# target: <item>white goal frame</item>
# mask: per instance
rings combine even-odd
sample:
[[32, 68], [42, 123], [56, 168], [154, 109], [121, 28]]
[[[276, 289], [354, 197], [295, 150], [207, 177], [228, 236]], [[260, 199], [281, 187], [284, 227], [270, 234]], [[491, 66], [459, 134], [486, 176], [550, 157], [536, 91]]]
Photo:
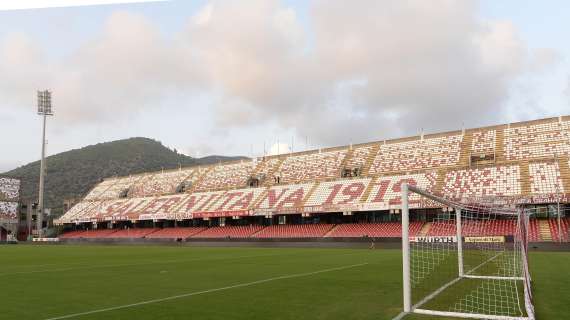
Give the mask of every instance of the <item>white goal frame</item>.
[[[436, 316], [476, 319], [505, 320], [535, 320], [534, 309], [532, 302], [532, 295], [530, 287], [530, 276], [528, 268], [526, 246], [522, 246], [521, 255], [523, 261], [522, 266], [522, 277], [484, 276], [470, 274], [484, 264], [498, 257], [496, 256], [492, 257], [488, 260], [466, 272], [464, 269], [462, 237], [461, 206], [459, 203], [437, 196], [411, 185], [406, 184], [402, 184], [401, 192], [402, 206], [402, 214], [401, 218], [402, 228], [402, 248], [403, 270], [403, 307], [404, 313], [401, 315], [412, 313]], [[432, 292], [413, 305], [412, 304], [411, 268], [410, 239], [409, 228], [410, 224], [409, 213], [409, 196], [410, 192], [415, 193], [421, 196], [455, 209], [457, 253], [458, 272], [457, 277]], [[432, 310], [422, 308], [426, 303], [434, 298], [448, 288], [465, 278], [497, 280], [518, 280], [523, 281], [524, 293], [524, 308], [527, 314], [526, 317], [495, 315]], [[521, 213], [517, 214], [518, 219], [525, 219], [528, 226], [528, 216], [521, 217]], [[525, 241], [528, 242], [528, 235]]]

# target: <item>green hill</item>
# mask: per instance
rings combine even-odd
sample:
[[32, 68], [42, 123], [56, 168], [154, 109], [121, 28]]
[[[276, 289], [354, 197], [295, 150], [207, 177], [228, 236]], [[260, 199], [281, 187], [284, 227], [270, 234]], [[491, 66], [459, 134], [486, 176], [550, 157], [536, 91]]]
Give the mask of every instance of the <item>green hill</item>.
[[[117, 175], [122, 176], [144, 172], [183, 167], [201, 164], [207, 164], [230, 160], [240, 159], [244, 157], [232, 157], [212, 156], [204, 158], [193, 158], [179, 153], [166, 147], [159, 142], [148, 138], [132, 138], [97, 144], [47, 157], [46, 196], [46, 207], [51, 208], [54, 214], [61, 214], [64, 199], [84, 196], [93, 186], [104, 178]], [[10, 176], [22, 178], [22, 190], [21, 195], [22, 201], [37, 201], [40, 166], [40, 161], [36, 161], [5, 173]]]

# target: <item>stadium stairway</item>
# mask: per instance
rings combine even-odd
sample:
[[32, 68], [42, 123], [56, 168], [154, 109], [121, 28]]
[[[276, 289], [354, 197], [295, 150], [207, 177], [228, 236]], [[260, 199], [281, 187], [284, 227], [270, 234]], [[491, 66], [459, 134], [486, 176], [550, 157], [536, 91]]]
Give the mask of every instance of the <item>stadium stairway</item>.
[[378, 179], [378, 177], [372, 177], [371, 181], [370, 182], [365, 190], [360, 202], [363, 203], [367, 202], [370, 194]]
[[362, 173], [365, 175], [368, 175], [371, 167], [377, 154], [378, 154], [380, 148], [380, 144], [379, 143], [372, 145], [372, 148], [367, 156], [366, 162], [365, 163], [362, 169]]
[[563, 188], [566, 193], [570, 192], [570, 159], [569, 157], [565, 157], [558, 160], [560, 171]]
[[214, 171], [214, 166], [212, 166], [200, 175], [192, 185], [191, 187], [187, 192], [187, 193], [191, 193], [195, 191], [205, 178], [213, 169]]
[[521, 194], [523, 195], [527, 195], [531, 194], [530, 174], [529, 171], [529, 162], [527, 161], [522, 161], [520, 164], [520, 172], [521, 190]]
[[326, 238], [330, 237], [330, 236], [339, 226], [340, 225], [336, 224], [322, 237]]
[[274, 165], [267, 173], [265, 181], [263, 181], [262, 186], [269, 186], [273, 185], [273, 176], [274, 178], [276, 172], [278, 172], [286, 158], [287, 157], [280, 157], [277, 164]]
[[538, 220], [539, 224], [539, 232], [541, 241], [546, 241], [550, 242], [552, 241], [552, 237], [549, 220], [545, 219], [540, 219], [542, 220]]
[[470, 158], [472, 151], [472, 146], [473, 136], [472, 132], [467, 131], [463, 136], [460, 146], [460, 148], [459, 165], [464, 166], [469, 166], [470, 162]]
[[306, 203], [311, 197], [313, 193], [317, 190], [320, 184], [320, 181], [317, 181], [309, 191], [306, 195], [302, 202], [301, 207], [304, 207]]
[[418, 236], [427, 236], [429, 233], [433, 223], [432, 222], [428, 222], [424, 224], [418, 233]]
[[343, 158], [339, 167], [341, 171], [339, 173], [339, 177], [341, 173], [344, 169], [345, 169], [347, 164], [351, 158], [352, 158], [354, 153], [354, 149], [351, 145]]
[[264, 169], [268, 166], [269, 166], [269, 162], [268, 159], [264, 158], [261, 162], [256, 165], [254, 170], [251, 172], [250, 176], [255, 177]]
[[438, 171], [437, 169], [437, 174], [436, 183], [433, 192], [436, 194], [443, 194], [443, 189], [447, 172], [445, 169], [439, 169]]
[[505, 140], [504, 129], [502, 128], [497, 128], [496, 132], [495, 151], [495, 161], [498, 162], [502, 162], [506, 161], [505, 153], [504, 150]]
[[256, 235], [261, 232], [265, 230], [268, 227], [266, 226], [262, 228], [253, 232], [253, 233], [249, 235], [249, 238], [255, 238], [255, 234]]

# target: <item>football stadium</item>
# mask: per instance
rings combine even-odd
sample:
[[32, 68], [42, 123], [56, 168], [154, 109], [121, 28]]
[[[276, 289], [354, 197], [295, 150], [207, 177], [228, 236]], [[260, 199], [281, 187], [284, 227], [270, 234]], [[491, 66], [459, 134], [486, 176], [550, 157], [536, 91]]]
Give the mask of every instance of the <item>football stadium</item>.
[[[224, 163], [104, 179], [55, 222], [61, 233], [55, 238], [36, 238], [35, 245], [3, 246], [3, 287], [15, 303], [3, 311], [6, 318], [77, 319], [178, 319], [189, 312], [197, 318], [311, 318], [408, 319], [448, 317], [491, 319], [561, 319], [569, 296], [554, 289], [570, 281], [563, 267], [569, 262], [568, 245], [570, 169], [570, 116], [359, 144]], [[19, 179], [1, 178], [2, 240], [10, 240], [10, 225], [17, 222]], [[22, 290], [26, 282], [35, 283], [33, 292]], [[25, 265], [28, 260], [41, 261], [41, 265]], [[79, 293], [75, 288], [85, 286], [93, 289]], [[35, 308], [25, 308], [32, 297]], [[404, 308], [419, 316], [406, 315]]]
[[570, 45], [568, 41], [570, 3], [504, 0], [312, 0], [21, 0], [0, 2], [0, 320], [183, 320], [313, 320], [570, 320], [570, 75]]

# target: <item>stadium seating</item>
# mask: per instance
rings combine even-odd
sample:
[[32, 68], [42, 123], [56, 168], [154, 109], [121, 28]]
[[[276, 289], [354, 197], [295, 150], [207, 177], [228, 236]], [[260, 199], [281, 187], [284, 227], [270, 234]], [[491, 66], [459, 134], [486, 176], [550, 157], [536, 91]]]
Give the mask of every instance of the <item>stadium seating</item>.
[[339, 206], [351, 204], [356, 204], [360, 202], [371, 179], [369, 178], [364, 178], [360, 179], [338, 180], [321, 183], [305, 204], [305, 206]]
[[347, 150], [320, 152], [314, 152], [306, 154], [295, 155], [295, 154], [287, 156], [279, 169], [275, 174], [279, 179], [281, 183], [295, 183], [303, 181], [318, 180], [328, 178], [336, 178], [340, 176], [341, 164], [346, 155], [347, 151]]
[[[387, 222], [385, 223], [367, 223], [345, 224], [338, 224], [326, 237], [397, 237], [401, 237], [401, 232], [402, 230], [400, 222]], [[417, 236], [423, 225], [423, 222], [410, 222], [410, 236]]]
[[89, 194], [83, 199], [88, 201], [93, 200], [114, 199], [119, 197], [122, 193], [129, 189], [133, 184], [139, 180], [148, 178], [146, 174], [141, 175], [124, 177], [109, 179], [105, 180], [89, 192]]
[[206, 212], [234, 212], [246, 210], [250, 207], [260, 194], [266, 190], [263, 188], [249, 188], [247, 189], [237, 189], [228, 191], [224, 193], [219, 197], [211, 202], [211, 204], [207, 208], [200, 210]]
[[253, 234], [263, 229], [263, 226], [257, 226], [252, 225], [248, 226], [234, 226], [216, 227], [212, 227], [205, 230], [192, 236], [192, 238], [248, 238]]
[[[431, 191], [435, 188], [437, 177], [437, 172], [426, 172], [426, 173], [395, 176], [380, 177], [374, 182], [367, 200], [365, 202], [375, 209], [388, 209], [394, 205], [399, 205], [401, 202], [401, 185], [404, 183], [408, 183], [416, 186], [424, 190]], [[420, 200], [420, 196], [416, 194], [410, 194], [410, 203], [416, 203]]]
[[69, 231], [64, 233], [60, 235], [59, 236], [60, 239], [65, 239], [80, 238], [81, 236], [85, 231], [83, 230], [76, 230], [74, 231]]
[[381, 174], [387, 172], [398, 172], [423, 169], [449, 165], [455, 165], [459, 160], [462, 135], [453, 135], [434, 138], [421, 139], [403, 142], [399, 142], [382, 144], [378, 153], [370, 169], [370, 174]]
[[564, 190], [562, 182], [559, 168], [558, 163], [530, 163], [529, 166], [531, 188], [531, 192], [535, 194], [551, 194], [560, 192], [564, 192]]
[[506, 166], [457, 170], [448, 172], [445, 179], [445, 183], [443, 187], [443, 192], [448, 195], [455, 198], [490, 196], [511, 196], [521, 194], [520, 175], [520, 169], [518, 165], [516, 166]]
[[116, 229], [94, 229], [96, 230], [78, 231], [74, 231], [66, 233], [65, 233], [59, 237], [62, 238], [88, 238], [92, 239], [101, 238], [105, 238], [109, 236], [117, 231]]
[[[463, 222], [462, 227], [462, 232], [464, 236], [499, 236], [514, 235], [516, 228], [516, 222], [512, 220], [490, 220], [488, 221], [473, 221]], [[431, 236], [452, 236], [456, 234], [456, 229], [455, 222], [434, 222], [429, 230], [428, 235]]]
[[[515, 197], [517, 202], [535, 205], [551, 204], [559, 192], [563, 202], [567, 202], [570, 183], [570, 122], [567, 117], [469, 130], [462, 133], [455, 132], [294, 153], [283, 154], [241, 161], [107, 179], [95, 186], [82, 201], [56, 220], [56, 224], [89, 223], [96, 221], [211, 219], [222, 217], [268, 216], [279, 214], [305, 214], [335, 212], [352, 212], [357, 216], [373, 211], [396, 212], [401, 208], [401, 187], [404, 182], [453, 199], [468, 198], [472, 201], [482, 201], [490, 197]], [[391, 225], [379, 224], [337, 226], [330, 230], [330, 236], [375, 234], [393, 236], [399, 232]], [[0, 217], [17, 217], [16, 207], [4, 201], [8, 197], [15, 197], [18, 192], [12, 183], [0, 176]], [[233, 237], [247, 237], [251, 230], [243, 227], [215, 227], [190, 236]], [[538, 225], [531, 223], [531, 232], [536, 239], [549, 240], [549, 233], [556, 234], [558, 229], [548, 232], [548, 221], [544, 220]], [[493, 235], [511, 232], [512, 227], [499, 221], [484, 226], [483, 233]], [[433, 202], [414, 193], [409, 197], [411, 209], [435, 207]], [[447, 234], [449, 226], [436, 223], [425, 227], [421, 234]], [[295, 234], [296, 226], [275, 226], [258, 233], [260, 238], [266, 234], [282, 232]], [[145, 235], [149, 237], [178, 237], [178, 232], [165, 229]], [[482, 161], [467, 161], [470, 154], [486, 155]], [[344, 174], [343, 169], [363, 169], [357, 174]], [[361, 218], [356, 220], [370, 220], [370, 216]], [[185, 185], [184, 192], [178, 186]]]
[[273, 183], [273, 177], [269, 175], [276, 170], [281, 160], [280, 156], [272, 156], [274, 157], [262, 158], [258, 158], [257, 161], [258, 163], [256, 169], [255, 176], [260, 177], [266, 179], [269, 183]]
[[205, 227], [178, 227], [176, 228], [166, 228], [160, 229], [156, 231], [145, 236], [145, 238], [152, 239], [185, 239], [197, 234], [205, 230]]
[[[401, 237], [401, 222], [383, 222], [375, 223], [320, 224], [284, 225], [262, 226], [254, 225], [244, 226], [206, 227], [148, 228], [82, 230], [66, 232], [60, 235], [60, 239], [73, 239], [82, 238], [101, 239], [110, 238], [114, 239], [123, 238], [171, 239], [206, 238], [352, 238], [372, 237], [383, 238], [393, 238]], [[464, 236], [505, 236], [514, 235], [516, 230], [516, 222], [512, 220], [500, 220], [463, 221], [462, 230]], [[435, 221], [430, 224], [426, 231], [425, 236], [454, 236], [456, 232], [454, 221]], [[551, 241], [543, 238], [540, 233], [539, 220], [530, 220], [529, 231], [529, 238], [530, 242]], [[556, 218], [547, 220], [553, 241], [558, 241], [558, 223]], [[569, 241], [570, 231], [570, 218], [561, 219], [563, 241]], [[410, 223], [410, 236], [419, 236], [425, 222], [415, 221]]]
[[[560, 231], [561, 229], [560, 235], [562, 236], [562, 240], [565, 241], [569, 241], [570, 239], [570, 218], [564, 218], [560, 220], [561, 227]], [[559, 239], [558, 225], [558, 221], [555, 217], [554, 219], [549, 219], [549, 224], [553, 240], [554, 241], [558, 241]]]
[[109, 234], [104, 236], [106, 238], [143, 238], [148, 235], [149, 235], [161, 229], [153, 228], [128, 228], [124, 229], [116, 229], [116, 232], [110, 233]]
[[301, 225], [277, 225], [269, 226], [265, 228], [252, 236], [255, 238], [318, 238], [322, 237], [333, 228], [333, 224], [303, 224]]
[[17, 214], [18, 202], [0, 202], [0, 218], [11, 219], [15, 219], [17, 218]]
[[524, 125], [505, 129], [505, 151], [508, 160], [516, 160], [543, 157], [549, 157], [570, 155], [570, 141], [568, 135], [568, 131], [569, 121], [563, 122], [554, 122]]
[[88, 220], [93, 217], [96, 212], [97, 208], [100, 206], [101, 202], [97, 201], [84, 201], [79, 203], [78, 203], [65, 213], [66, 219], [71, 222], [77, 221]]
[[539, 230], [538, 221], [539, 220], [533, 219], [529, 221], [529, 228], [528, 237], [530, 242], [537, 242], [542, 241]]
[[12, 178], [4, 177], [0, 177], [0, 201], [19, 201], [20, 181], [21, 180]]
[[130, 189], [129, 196], [136, 197], [140, 197], [158, 195], [171, 194], [176, 192], [176, 189], [181, 183], [194, 174], [194, 170], [190, 169], [162, 172], [150, 175], [148, 179], [138, 180]]
[[280, 185], [272, 186], [259, 200], [255, 208], [259, 211], [267, 211], [271, 212], [279, 210], [293, 210], [301, 206], [305, 197], [310, 191], [314, 184], [313, 182], [309, 184], [285, 185]]
[[495, 152], [496, 136], [496, 130], [489, 130], [487, 131], [478, 131], [473, 133], [472, 144], [471, 148], [473, 153], [478, 154], [489, 154]]
[[345, 167], [350, 168], [363, 168], [370, 154], [374, 148], [375, 147], [371, 145], [367, 145], [369, 146], [354, 147], [352, 152], [352, 156], [346, 161], [346, 163]]
[[256, 163], [250, 160], [244, 161], [237, 163], [214, 165], [211, 170], [207, 172], [201, 181], [198, 181], [194, 191], [200, 191], [215, 190], [233, 188], [242, 188], [246, 186], [248, 180], [251, 176], [256, 166]]

